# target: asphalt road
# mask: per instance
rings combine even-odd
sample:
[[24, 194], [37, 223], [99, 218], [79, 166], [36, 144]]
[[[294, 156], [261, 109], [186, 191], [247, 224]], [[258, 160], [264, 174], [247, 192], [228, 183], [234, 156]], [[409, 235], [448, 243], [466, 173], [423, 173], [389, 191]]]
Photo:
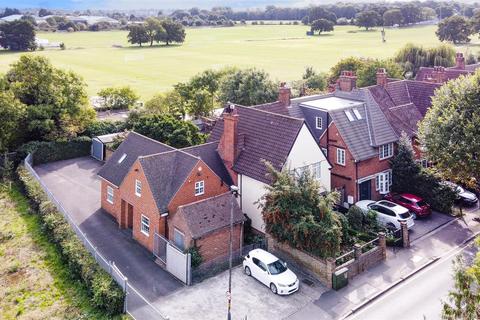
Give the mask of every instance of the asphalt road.
[[458, 254], [462, 254], [467, 262], [473, 260], [476, 250], [470, 241], [469, 244], [445, 254], [441, 259], [391, 290], [351, 316], [346, 319], [351, 320], [382, 320], [386, 319], [405, 320], [432, 320], [441, 319], [441, 301], [447, 299], [448, 291], [453, 288], [452, 269], [452, 264]]

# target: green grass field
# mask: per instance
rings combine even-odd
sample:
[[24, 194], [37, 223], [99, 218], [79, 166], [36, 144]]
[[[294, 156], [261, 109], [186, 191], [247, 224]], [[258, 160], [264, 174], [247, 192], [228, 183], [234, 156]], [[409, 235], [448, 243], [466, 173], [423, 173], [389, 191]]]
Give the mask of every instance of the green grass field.
[[[434, 26], [386, 30], [387, 43], [382, 43], [379, 30], [366, 32], [352, 26], [338, 26], [333, 33], [311, 37], [304, 35], [308, 28], [304, 26], [270, 25], [247, 26], [228, 28], [210, 28], [188, 29], [186, 41], [182, 46], [130, 47], [126, 40], [126, 32], [119, 31], [105, 32], [51, 33], [39, 34], [39, 38], [46, 38], [53, 42], [64, 42], [68, 49], [64, 51], [53, 49], [34, 53], [49, 57], [56, 66], [73, 70], [85, 78], [89, 86], [89, 95], [95, 95], [101, 88], [109, 86], [129, 85], [138, 91], [145, 100], [157, 92], [167, 90], [175, 83], [189, 79], [192, 75], [208, 68], [219, 68], [231, 65], [242, 67], [254, 66], [266, 70], [278, 81], [299, 79], [305, 67], [310, 65], [318, 70], [326, 71], [341, 58], [349, 56], [359, 56], [377, 58], [390, 57], [407, 42], [411, 42], [428, 46], [438, 44]], [[20, 53], [0, 52], [0, 72], [5, 72], [10, 64], [19, 58]]]

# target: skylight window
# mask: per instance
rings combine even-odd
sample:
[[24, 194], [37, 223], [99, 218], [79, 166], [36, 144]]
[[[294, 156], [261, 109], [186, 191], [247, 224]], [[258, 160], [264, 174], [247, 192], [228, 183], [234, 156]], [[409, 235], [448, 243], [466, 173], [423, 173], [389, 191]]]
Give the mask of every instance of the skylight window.
[[124, 153], [118, 161], [119, 165], [120, 164], [126, 159], [127, 155], [127, 154]]
[[345, 112], [344, 110], [345, 114], [350, 122], [354, 121], [355, 120], [353, 116], [349, 110], [345, 110]]
[[359, 121], [360, 119], [361, 121], [362, 117], [360, 113], [357, 108], [354, 108], [353, 111], [354, 114]]

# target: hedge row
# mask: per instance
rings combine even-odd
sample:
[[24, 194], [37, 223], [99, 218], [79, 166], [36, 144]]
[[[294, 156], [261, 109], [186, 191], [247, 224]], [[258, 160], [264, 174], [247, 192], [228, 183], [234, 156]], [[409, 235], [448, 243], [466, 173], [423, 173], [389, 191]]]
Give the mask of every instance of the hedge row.
[[49, 201], [45, 193], [38, 182], [30, 174], [24, 166], [19, 166], [17, 173], [20, 180], [23, 183], [24, 189], [33, 206], [41, 218], [43, 229], [50, 241], [56, 244], [58, 248], [63, 260], [68, 267], [72, 278], [81, 281], [85, 284], [93, 306], [103, 311], [110, 316], [122, 313], [125, 296], [122, 289], [109, 274], [100, 267], [92, 256], [83, 245], [64, 217], [57, 209], [53, 203]]
[[90, 154], [91, 146], [91, 138], [82, 136], [66, 141], [32, 141], [21, 146], [17, 151], [17, 155], [22, 161], [30, 152], [34, 155], [33, 157], [34, 165], [62, 160], [70, 159], [78, 157], [87, 156]]

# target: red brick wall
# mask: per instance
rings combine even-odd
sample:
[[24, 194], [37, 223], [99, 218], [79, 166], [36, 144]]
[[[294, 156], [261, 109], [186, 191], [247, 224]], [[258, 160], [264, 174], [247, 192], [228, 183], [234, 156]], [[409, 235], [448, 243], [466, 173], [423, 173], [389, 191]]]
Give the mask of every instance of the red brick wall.
[[[224, 227], [226, 228], [221, 229], [202, 238], [196, 240], [196, 244], [200, 249], [200, 253], [202, 256], [204, 262], [211, 260], [217, 257], [228, 255], [229, 251], [229, 246], [230, 232], [229, 227]], [[243, 224], [238, 224], [234, 226], [233, 235], [233, 250], [239, 250], [240, 248], [242, 229]]]
[[[361, 161], [356, 164], [353, 157], [349, 151], [346, 144], [342, 138], [335, 124], [333, 122], [328, 129], [328, 159], [332, 165], [331, 178], [332, 189], [345, 188], [345, 197], [349, 195], [354, 196], [354, 202], [358, 201], [358, 187], [356, 180], [390, 169], [390, 159], [380, 160], [378, 156], [367, 160]], [[338, 148], [346, 149], [345, 166], [337, 164], [336, 153], [337, 146]], [[371, 179], [371, 183], [372, 199], [376, 200], [384, 197], [375, 190], [375, 179]], [[327, 145], [327, 133], [324, 133], [320, 139], [320, 146], [325, 149]]]
[[[204, 162], [200, 160], [193, 169], [182, 186], [175, 195], [168, 206], [168, 211], [172, 214], [177, 211], [178, 206], [198, 201], [228, 192], [229, 188], [227, 185], [223, 184], [221, 180]], [[195, 183], [204, 180], [204, 194], [199, 196], [195, 196]], [[201, 171], [198, 170], [201, 166]]]
[[[133, 206], [133, 220], [132, 235], [134, 239], [151, 251], [153, 251], [154, 235], [156, 228], [158, 233], [164, 235], [165, 233], [165, 219], [160, 217], [160, 213], [158, 211], [151, 191], [148, 184], [142, 168], [138, 160], [133, 165], [122, 183], [119, 189], [121, 198]], [[141, 216], [142, 214], [150, 219], [150, 231], [148, 236], [141, 232]], [[135, 181], [136, 179], [142, 182], [142, 188], [141, 197], [135, 196]], [[125, 223], [123, 217], [120, 221], [122, 227]]]
[[[103, 209], [114, 217], [117, 221], [118, 223], [120, 212], [121, 200], [119, 196], [119, 190], [114, 186], [106, 181], [102, 179], [101, 182], [101, 205], [102, 209]], [[114, 194], [114, 199], [113, 204], [109, 203], [107, 200], [107, 186], [111, 186], [113, 188]]]

